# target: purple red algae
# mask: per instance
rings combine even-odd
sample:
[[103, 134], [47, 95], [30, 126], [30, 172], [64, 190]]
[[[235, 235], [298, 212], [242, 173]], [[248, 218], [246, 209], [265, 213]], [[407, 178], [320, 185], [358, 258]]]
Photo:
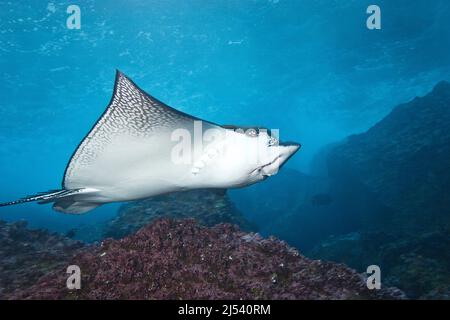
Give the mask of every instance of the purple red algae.
[[394, 288], [383, 288], [379, 290], [368, 290], [364, 277], [344, 265], [308, 259], [282, 241], [272, 238], [265, 239], [254, 233], [244, 233], [232, 224], [221, 224], [211, 227], [202, 226], [192, 220], [175, 220], [166, 218], [157, 220], [141, 229], [136, 233], [119, 240], [107, 239], [97, 246], [90, 246], [65, 259], [65, 264], [78, 265], [81, 271], [81, 290], [69, 290], [66, 286], [67, 277], [66, 266], [59, 265], [31, 286], [17, 289], [6, 297], [10, 299], [400, 299], [405, 297], [402, 292]]

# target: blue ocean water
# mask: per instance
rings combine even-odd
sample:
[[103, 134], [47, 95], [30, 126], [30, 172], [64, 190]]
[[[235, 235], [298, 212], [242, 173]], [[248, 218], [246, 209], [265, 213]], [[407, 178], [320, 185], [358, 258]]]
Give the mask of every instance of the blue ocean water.
[[[314, 154], [328, 143], [337, 141], [350, 134], [362, 132], [385, 116], [395, 105], [427, 92], [440, 80], [449, 79], [450, 63], [450, 3], [446, 1], [375, 1], [382, 9], [382, 30], [366, 29], [366, 9], [373, 1], [296, 0], [164, 1], [103, 1], [76, 2], [81, 10], [81, 30], [69, 30], [66, 25], [68, 1], [47, 2], [41, 1], [0, 1], [0, 203], [32, 193], [60, 187], [64, 169], [74, 149], [102, 113], [112, 94], [115, 69], [120, 69], [147, 91], [164, 102], [183, 111], [218, 123], [261, 125], [280, 130], [281, 139], [301, 141], [303, 148], [286, 166], [308, 173]], [[31, 225], [61, 231], [71, 229], [79, 225], [100, 223], [115, 213], [116, 204], [104, 206], [85, 216], [73, 216], [56, 213], [50, 207], [29, 204], [0, 210], [0, 218], [10, 220], [27, 219]]]

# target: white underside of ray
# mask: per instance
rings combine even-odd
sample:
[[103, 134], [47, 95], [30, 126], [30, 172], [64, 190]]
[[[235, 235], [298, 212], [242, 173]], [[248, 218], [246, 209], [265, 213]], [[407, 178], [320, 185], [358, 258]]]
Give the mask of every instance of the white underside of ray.
[[[69, 189], [88, 188], [89, 192], [81, 193], [73, 199], [72, 210], [69, 203], [63, 203], [64, 207], [58, 209], [58, 202], [54, 208], [61, 211], [75, 213], [89, 210], [93, 206], [106, 202], [136, 200], [159, 194], [187, 189], [194, 186], [196, 177], [192, 172], [192, 164], [183, 165], [174, 163], [171, 158], [173, 146], [177, 143], [170, 138], [173, 130], [183, 128], [189, 130], [193, 135], [194, 121], [200, 120], [181, 113], [165, 105], [148, 95], [122, 74], [118, 72], [113, 99], [106, 111], [85, 139], [81, 143], [68, 165], [64, 179], [64, 188]], [[203, 131], [212, 128], [224, 130], [210, 122], [202, 121]]]
[[126, 137], [128, 136], [117, 137], [108, 144], [90, 165], [81, 166], [77, 168], [73, 175], [67, 182], [68, 188], [92, 188], [100, 191], [86, 196], [90, 199], [101, 202], [122, 201], [143, 198], [162, 193], [179, 190], [186, 186], [186, 179], [193, 175], [189, 172], [190, 165], [174, 164], [171, 158], [173, 144], [169, 134], [160, 134], [144, 138]]

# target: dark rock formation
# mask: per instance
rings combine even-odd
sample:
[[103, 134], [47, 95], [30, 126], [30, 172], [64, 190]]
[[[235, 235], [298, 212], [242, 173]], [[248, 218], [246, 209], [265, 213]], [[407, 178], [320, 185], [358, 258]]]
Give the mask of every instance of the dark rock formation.
[[[347, 143], [335, 147], [327, 158], [330, 176], [341, 182], [350, 179], [361, 184], [381, 202], [393, 210], [391, 217], [384, 217], [381, 222], [384, 228], [388, 228], [396, 232], [416, 232], [433, 231], [436, 226], [450, 226], [450, 87], [450, 83], [440, 82], [430, 94], [394, 108], [391, 113], [365, 133], [349, 137]], [[385, 218], [390, 218], [389, 224]]]
[[429, 233], [419, 234], [413, 238], [408, 238], [404, 236], [381, 231], [373, 232], [367, 231], [332, 237], [318, 245], [309, 255], [313, 257], [331, 261], [337, 261], [344, 262], [356, 269], [362, 271], [372, 264], [378, 264], [382, 271], [382, 282], [388, 285], [400, 287], [410, 298], [418, 298], [447, 299], [450, 286], [449, 276], [450, 264], [450, 255], [448, 233], [437, 231]]
[[430, 94], [394, 108], [391, 113], [365, 133], [349, 137], [347, 141], [335, 147], [328, 155], [328, 166], [330, 178], [336, 186], [357, 190], [365, 190], [379, 207], [384, 209], [374, 213], [360, 212], [361, 224], [354, 230], [360, 232], [358, 237], [339, 236], [326, 240], [314, 250], [312, 256], [346, 263], [360, 271], [369, 264], [378, 264], [382, 269], [386, 283], [397, 286], [406, 292], [410, 298], [447, 298], [450, 285], [450, 96], [450, 83], [440, 82]]
[[314, 247], [311, 253], [312, 257], [345, 263], [361, 272], [365, 271], [368, 265], [377, 264], [382, 268], [383, 283], [399, 287], [413, 298], [447, 297], [450, 286], [450, 167], [450, 84], [442, 81], [427, 95], [397, 107], [381, 121], [364, 133], [352, 136], [347, 139], [324, 148], [315, 159], [314, 173], [321, 176], [310, 176], [285, 168], [276, 176], [261, 184], [239, 192], [233, 199], [244, 212], [251, 214], [250, 219], [256, 222], [263, 234], [273, 234], [308, 252]]
[[65, 265], [69, 259], [79, 250], [84, 246], [80, 243], [43, 230], [30, 230], [26, 228], [27, 222], [23, 221], [10, 224], [0, 220], [0, 299], [5, 299], [15, 289], [27, 287], [35, 283], [39, 278], [55, 268], [59, 268]]
[[156, 219], [165, 217], [177, 219], [191, 218], [203, 225], [208, 226], [212, 226], [219, 223], [229, 223], [238, 225], [241, 229], [254, 232], [256, 227], [248, 222], [241, 213], [235, 207], [223, 190], [194, 190], [189, 191], [158, 196], [144, 200], [135, 202], [131, 202], [121, 207], [119, 211], [118, 216], [105, 226], [103, 237], [120, 238], [133, 233]]
[[41, 278], [37, 284], [28, 289], [16, 291], [12, 297], [16, 299], [241, 299], [383, 299], [403, 298], [402, 293], [394, 289], [368, 290], [362, 277], [350, 269], [342, 265], [310, 260], [304, 257], [281, 241], [274, 239], [263, 239], [256, 234], [240, 232], [237, 228], [224, 223], [211, 228], [201, 227], [192, 220], [179, 221], [164, 219], [148, 225], [133, 235], [120, 240], [107, 240], [101, 246], [79, 254], [69, 262], [80, 266], [82, 277], [80, 290], [69, 291], [66, 287], [67, 275], [63, 267]]

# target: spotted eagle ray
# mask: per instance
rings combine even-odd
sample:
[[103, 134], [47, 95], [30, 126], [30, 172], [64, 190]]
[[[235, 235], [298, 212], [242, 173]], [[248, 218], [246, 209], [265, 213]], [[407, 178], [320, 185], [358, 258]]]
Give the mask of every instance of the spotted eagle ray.
[[[297, 143], [281, 143], [267, 130], [259, 128], [245, 128], [227, 125], [220, 125], [197, 118], [172, 108], [143, 91], [130, 79], [117, 70], [113, 95], [106, 110], [76, 149], [68, 163], [64, 175], [61, 189], [40, 193], [0, 205], [5, 206], [35, 201], [40, 204], [51, 203], [56, 211], [74, 214], [85, 213], [105, 203], [138, 200], [161, 194], [194, 189], [224, 189], [242, 187], [261, 181], [275, 173], [301, 146]], [[182, 137], [188, 137], [183, 142], [187, 148], [183, 148]], [[195, 152], [191, 152], [193, 139]], [[195, 148], [199, 142], [203, 148]]]

